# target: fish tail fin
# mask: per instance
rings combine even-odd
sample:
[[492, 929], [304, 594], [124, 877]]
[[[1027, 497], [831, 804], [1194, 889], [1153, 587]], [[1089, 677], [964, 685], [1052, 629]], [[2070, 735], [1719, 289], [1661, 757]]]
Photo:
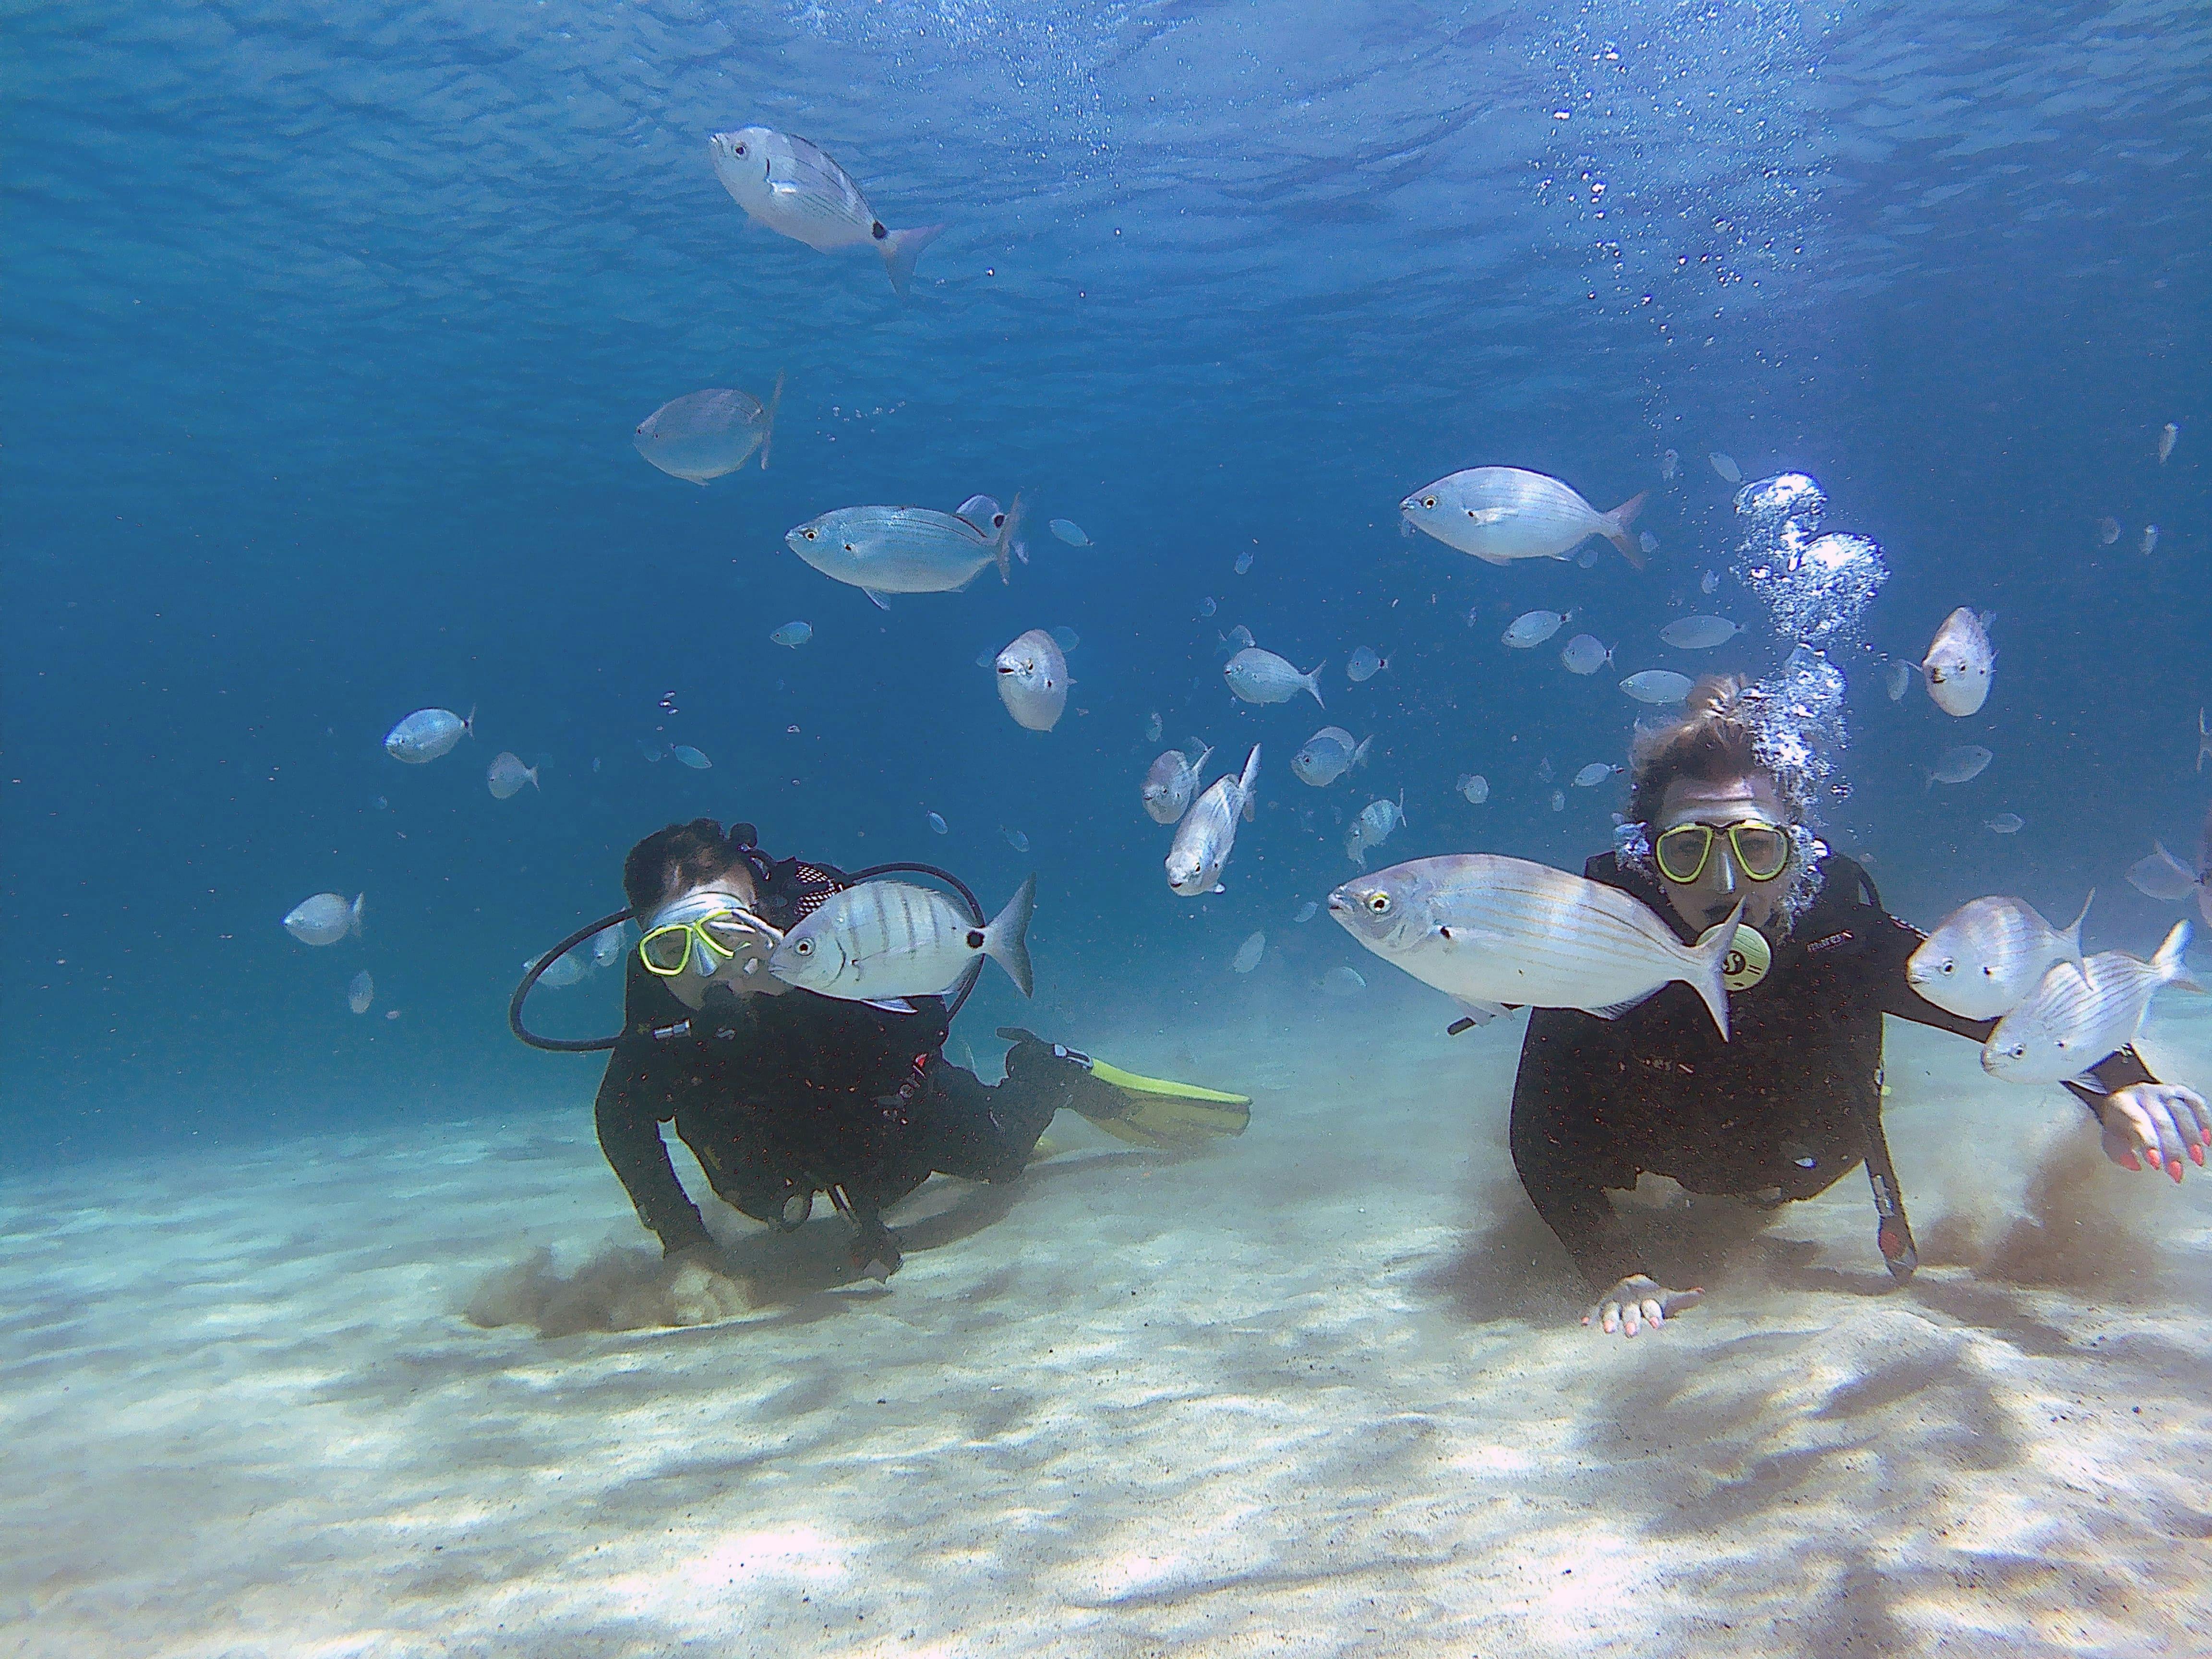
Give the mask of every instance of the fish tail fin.
[[2190, 975], [2183, 960], [2192, 932], [2186, 920], [2176, 922], [2153, 957], [2150, 965], [2158, 973], [2161, 983], [2183, 989], [2203, 993], [2204, 988]]
[[2060, 934], [2060, 942], [2066, 951], [2066, 959], [2080, 971], [2086, 973], [2081, 943], [2081, 931], [2094, 898], [2096, 890], [2093, 888], [2089, 892], [2080, 912], [2068, 928]]
[[1034, 976], [1025, 935], [1034, 911], [1036, 878], [1032, 873], [984, 930], [983, 953], [1000, 962], [1024, 996], [1033, 995]]
[[1351, 766], [1357, 769], [1363, 769], [1366, 767], [1373, 738], [1373, 733], [1357, 744], [1351, 759]]
[[538, 767], [526, 768], [526, 774], [533, 788], [542, 793], [542, 787], [539, 781]]
[[760, 451], [760, 470], [768, 470], [776, 413], [786, 383], [785, 372], [780, 368], [765, 413], [763, 438]]
[[362, 937], [365, 900], [365, 892], [357, 894], [349, 908], [348, 932], [352, 937]]
[[1741, 921], [1743, 907], [1741, 900], [1728, 919], [1703, 933], [1690, 952], [1692, 960], [1681, 977], [1695, 989], [1706, 1006], [1724, 1040], [1730, 1038], [1727, 988], [1724, 977], [1726, 958], [1733, 950], [1735, 933]]
[[1012, 547], [1024, 511], [1023, 493], [1018, 490], [1003, 516], [993, 544], [993, 552], [1004, 585], [1010, 585], [1009, 550]]
[[1317, 704], [1325, 709], [1326, 706], [1322, 699], [1317, 678], [1326, 665], [1325, 659], [1304, 676], [1302, 682], [1310, 693], [1315, 696]]
[[1646, 568], [1646, 560], [1638, 544], [1630, 532], [1631, 526], [1647, 501], [1649, 491], [1640, 492], [1601, 517], [1600, 531], [1635, 568], [1640, 571]]
[[947, 228], [941, 224], [888, 232], [878, 245], [896, 292], [903, 297], [907, 293], [921, 254]]
[[1194, 775], [1201, 774], [1207, 760], [1214, 751], [1212, 746], [1206, 744], [1202, 738], [1193, 738], [1192, 743], [1199, 750], [1196, 759], [1190, 763], [1190, 769]]
[[474, 725], [478, 706], [472, 703], [469, 714], [465, 719], [463, 723], [465, 734], [471, 738], [475, 736]]
[[1239, 780], [1240, 811], [1245, 821], [1251, 822], [1256, 818], [1256, 783], [1261, 750], [1259, 744], [1255, 744], [1249, 751]]

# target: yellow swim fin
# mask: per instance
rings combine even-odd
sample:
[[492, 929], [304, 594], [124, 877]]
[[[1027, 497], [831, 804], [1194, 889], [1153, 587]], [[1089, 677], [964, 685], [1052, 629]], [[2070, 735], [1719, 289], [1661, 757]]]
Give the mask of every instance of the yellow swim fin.
[[1093, 1057], [1088, 1061], [1091, 1077], [1123, 1094], [1129, 1104], [1120, 1115], [1090, 1119], [1100, 1128], [1131, 1144], [1162, 1148], [1189, 1148], [1215, 1139], [1241, 1135], [1249, 1121], [1249, 1097], [1133, 1073]]

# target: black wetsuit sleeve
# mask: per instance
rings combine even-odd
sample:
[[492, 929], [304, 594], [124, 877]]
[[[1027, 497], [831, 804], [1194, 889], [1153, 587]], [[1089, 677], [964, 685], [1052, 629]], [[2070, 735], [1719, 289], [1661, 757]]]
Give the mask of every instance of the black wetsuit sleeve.
[[[1949, 1012], [1923, 999], [1905, 978], [1905, 964], [1925, 937], [1904, 921], [1885, 915], [1876, 926], [1874, 944], [1869, 953], [1881, 993], [1882, 1011], [1913, 1023], [1965, 1036], [1978, 1043], [1986, 1042], [1997, 1021], [1969, 1019]], [[2101, 1102], [2110, 1093], [2131, 1085], [2157, 1081], [2130, 1045], [2106, 1056], [2087, 1071], [2102, 1086], [2095, 1091], [2069, 1081], [2062, 1085], [2101, 1119]]]
[[642, 971], [633, 959], [626, 988], [624, 1032], [610, 1054], [595, 1102], [595, 1127], [603, 1153], [622, 1183], [643, 1224], [659, 1237], [667, 1253], [711, 1242], [700, 1212], [680, 1183], [661, 1133], [660, 1121], [673, 1108], [672, 1092], [662, 1073], [668, 1066], [668, 1057], [647, 1033], [657, 1010], [650, 1005], [655, 988], [637, 985]]
[[1589, 1049], [1596, 1037], [1593, 1017], [1573, 1011], [1538, 1009], [1532, 1012], [1516, 1079], [1509, 1133], [1511, 1157], [1522, 1184], [1539, 1214], [1568, 1251], [1593, 1290], [1601, 1290], [1644, 1269], [1607, 1194], [1601, 1176], [1610, 1165], [1596, 1101]]

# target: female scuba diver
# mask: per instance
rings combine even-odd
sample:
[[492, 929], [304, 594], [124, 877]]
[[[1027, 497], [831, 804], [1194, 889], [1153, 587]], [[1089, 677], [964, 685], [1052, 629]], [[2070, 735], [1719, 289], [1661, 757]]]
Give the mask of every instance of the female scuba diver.
[[855, 1227], [854, 1264], [880, 1279], [898, 1268], [902, 1253], [881, 1213], [935, 1173], [996, 1183], [1017, 1178], [1055, 1112], [1068, 1107], [1121, 1139], [1148, 1146], [1188, 1146], [1243, 1131], [1249, 1098], [1134, 1075], [1011, 1027], [1004, 1081], [988, 1086], [940, 1052], [969, 978], [943, 994], [878, 1003], [836, 999], [783, 983], [767, 961], [778, 942], [833, 896], [878, 871], [851, 877], [820, 863], [763, 855], [751, 825], [699, 819], [647, 836], [627, 855], [623, 885], [644, 938], [629, 957], [623, 1032], [610, 1041], [559, 1044], [526, 1032], [519, 1012], [537, 970], [518, 992], [509, 1015], [518, 1034], [539, 1047], [612, 1049], [594, 1107], [599, 1144], [644, 1224], [670, 1254], [714, 1249], [703, 1220], [677, 1176], [659, 1127], [671, 1121], [720, 1199], [755, 1219], [795, 1231], [824, 1193]]
[[[1766, 688], [1710, 678], [1692, 689], [1680, 723], [1639, 736], [1632, 756], [1634, 794], [1615, 852], [1589, 860], [1585, 877], [1629, 892], [1670, 922], [1686, 944], [1744, 905], [1727, 976], [1732, 1039], [1724, 1041], [1692, 988], [1675, 982], [1613, 1020], [1567, 1009], [1531, 1013], [1511, 1103], [1510, 1151], [1527, 1194], [1599, 1296], [1584, 1321], [1631, 1336], [1700, 1300], [1701, 1291], [1667, 1289], [1648, 1275], [1605, 1190], [1632, 1188], [1644, 1171], [1672, 1176], [1691, 1193], [1738, 1196], [1765, 1207], [1814, 1196], [1863, 1162], [1875, 1192], [1878, 1245], [1898, 1282], [1910, 1279], [1917, 1260], [1881, 1124], [1884, 1014], [1984, 1042], [1996, 1023], [1957, 1017], [1919, 997], [1905, 970], [1923, 936], [1886, 912], [1866, 871], [1821, 844], [1806, 826], [1815, 790], [1804, 736]], [[2128, 1169], [2163, 1165], [2178, 1181], [2184, 1147], [2200, 1163], [2212, 1136], [2212, 1113], [2193, 1091], [2158, 1083], [2130, 1047], [2087, 1068], [2100, 1087], [2065, 1085], [2100, 1121], [2107, 1158]]]

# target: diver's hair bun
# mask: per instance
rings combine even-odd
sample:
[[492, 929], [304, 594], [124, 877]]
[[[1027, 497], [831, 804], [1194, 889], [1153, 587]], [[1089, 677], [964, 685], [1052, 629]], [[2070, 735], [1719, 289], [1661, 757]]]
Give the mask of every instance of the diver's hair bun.
[[1747, 685], [1740, 677], [1728, 674], [1707, 674], [1694, 683], [1684, 699], [1685, 725], [1692, 720], [1717, 719], [1742, 720], [1744, 711], [1742, 704]]
[[1680, 777], [1714, 782], [1755, 771], [1771, 772], [1759, 756], [1753, 725], [1752, 689], [1735, 675], [1708, 675], [1697, 681], [1686, 696], [1681, 718], [1662, 726], [1639, 728], [1631, 749], [1632, 799], [1630, 817], [1648, 824], [1657, 812], [1667, 787]]

